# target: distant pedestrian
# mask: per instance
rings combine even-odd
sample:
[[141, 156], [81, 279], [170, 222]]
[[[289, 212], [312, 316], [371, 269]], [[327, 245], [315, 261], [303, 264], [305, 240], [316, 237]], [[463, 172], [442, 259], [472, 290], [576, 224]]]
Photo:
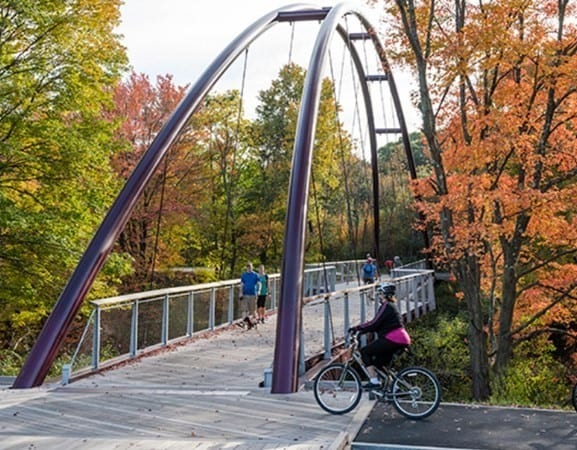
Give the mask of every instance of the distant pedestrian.
[[399, 256], [395, 256], [394, 259], [394, 266], [397, 267], [401, 267], [403, 264], [400, 257]]
[[377, 270], [376, 266], [373, 262], [373, 259], [369, 256], [366, 261], [362, 266], [361, 269], [363, 280], [365, 284], [370, 284], [374, 283], [376, 275]]
[[392, 268], [393, 270], [394, 264], [393, 260], [389, 259], [388, 258], [385, 262], [385, 267], [390, 275]]
[[260, 279], [259, 274], [253, 270], [253, 266], [251, 262], [246, 264], [246, 269], [241, 276], [242, 293], [241, 302], [241, 308], [243, 319], [241, 323], [250, 329], [256, 324], [251, 320], [251, 316], [255, 311], [256, 298], [259, 291]]
[[257, 322], [265, 324], [266, 302], [267, 298], [269, 297], [268, 274], [266, 274], [265, 267], [261, 264], [259, 267], [259, 275], [260, 281], [258, 294], [257, 301]]

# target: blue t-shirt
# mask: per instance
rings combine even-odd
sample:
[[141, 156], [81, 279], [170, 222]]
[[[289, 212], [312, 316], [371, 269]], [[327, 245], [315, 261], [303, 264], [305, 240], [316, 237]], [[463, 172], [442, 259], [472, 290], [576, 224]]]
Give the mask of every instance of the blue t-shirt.
[[363, 266], [363, 277], [366, 278], [374, 278], [376, 273], [376, 266], [372, 263], [365, 263]]
[[258, 273], [254, 271], [246, 271], [241, 275], [242, 291], [242, 295], [257, 295], [257, 286], [260, 281], [260, 278]]

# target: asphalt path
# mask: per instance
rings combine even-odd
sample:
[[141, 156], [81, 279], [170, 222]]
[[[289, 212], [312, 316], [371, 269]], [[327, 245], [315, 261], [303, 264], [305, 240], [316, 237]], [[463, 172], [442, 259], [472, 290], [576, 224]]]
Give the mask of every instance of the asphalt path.
[[416, 421], [404, 418], [391, 405], [380, 402], [375, 405], [370, 414], [363, 424], [352, 445], [352, 450], [371, 449], [450, 449], [495, 450], [577, 450], [577, 413], [573, 411], [475, 406], [454, 404], [441, 404], [438, 410], [430, 417], [420, 421]]

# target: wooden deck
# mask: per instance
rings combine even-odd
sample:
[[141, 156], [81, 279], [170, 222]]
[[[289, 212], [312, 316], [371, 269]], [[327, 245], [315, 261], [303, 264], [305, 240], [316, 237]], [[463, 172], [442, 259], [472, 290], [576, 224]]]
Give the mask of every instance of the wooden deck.
[[[233, 325], [225, 330], [126, 364], [121, 367], [84, 378], [65, 386], [50, 384], [31, 390], [0, 390], [0, 449], [203, 449], [329, 449], [346, 448], [348, 442], [353, 439], [373, 405], [365, 398], [353, 413], [341, 416], [328, 415], [316, 404], [312, 392], [303, 390], [293, 394], [270, 394], [270, 388], [259, 387], [265, 369], [272, 366], [276, 319], [274, 315], [256, 330], [246, 331]], [[316, 320], [312, 313], [307, 318], [308, 322]], [[320, 312], [317, 320], [323, 320]]]
[[[292, 394], [270, 394], [270, 387], [261, 387], [265, 370], [272, 368], [277, 315], [273, 314], [255, 330], [245, 330], [233, 325], [192, 339], [184, 343], [163, 348], [155, 354], [136, 358], [112, 369], [93, 374], [64, 386], [57, 382], [47, 383], [39, 388], [20, 390], [0, 389], [0, 449], [235, 449], [347, 449], [374, 405], [365, 395], [353, 413], [337, 416], [326, 413], [316, 403], [304, 377], [300, 391]], [[325, 307], [323, 303], [307, 305], [303, 314], [306, 358], [323, 353]], [[344, 330], [343, 306], [341, 302], [331, 306], [331, 322], [336, 330]], [[359, 323], [360, 297], [354, 294], [349, 300], [351, 323]], [[376, 305], [368, 300], [365, 306], [370, 318]], [[401, 310], [406, 313], [407, 304], [400, 303]]]

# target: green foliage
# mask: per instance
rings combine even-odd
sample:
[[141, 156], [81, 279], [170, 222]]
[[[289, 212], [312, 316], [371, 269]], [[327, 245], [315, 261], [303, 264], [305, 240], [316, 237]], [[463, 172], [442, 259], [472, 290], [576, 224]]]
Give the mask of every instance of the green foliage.
[[0, 348], [21, 351], [30, 345], [108, 206], [117, 185], [109, 168], [110, 155], [117, 149], [111, 142], [113, 125], [101, 113], [110, 103], [110, 86], [118, 78], [126, 60], [124, 50], [111, 30], [119, 21], [119, 0], [80, 0], [72, 3], [51, 1], [41, 2], [23, 0], [2, 6], [1, 25], [4, 35], [10, 37], [0, 42], [0, 199]]
[[432, 314], [427, 320], [428, 324], [421, 318], [407, 327], [411, 336], [413, 343], [411, 350], [413, 361], [432, 370], [438, 377], [443, 389], [443, 401], [462, 401], [470, 396], [470, 385], [471, 381], [469, 371], [468, 350], [466, 342], [467, 323], [463, 316], [450, 317], [439, 308], [438, 312]]
[[[409, 363], [424, 366], [436, 373], [442, 385], [444, 401], [467, 402], [471, 401], [471, 380], [469, 351], [466, 340], [468, 323], [466, 305], [455, 296], [456, 287], [451, 283], [443, 282], [437, 284], [435, 290], [438, 309], [406, 325], [413, 341]], [[512, 363], [502, 378], [492, 380], [492, 395], [488, 402], [492, 404], [555, 408], [568, 407], [569, 394], [572, 387], [568, 371], [561, 361], [555, 358], [555, 345], [544, 335], [529, 341], [524, 341], [516, 347]]]
[[23, 357], [18, 353], [9, 349], [0, 349], [0, 375], [5, 376], [17, 376], [20, 368], [23, 362]]
[[530, 341], [525, 341], [516, 347], [514, 356], [505, 374], [501, 377], [493, 380], [492, 385], [492, 395], [489, 401], [494, 404], [507, 405], [516, 405], [528, 407], [537, 407], [558, 408], [562, 406], [568, 406], [568, 400], [572, 387], [568, 380], [566, 368], [553, 358], [554, 346], [542, 335], [541, 337]]

